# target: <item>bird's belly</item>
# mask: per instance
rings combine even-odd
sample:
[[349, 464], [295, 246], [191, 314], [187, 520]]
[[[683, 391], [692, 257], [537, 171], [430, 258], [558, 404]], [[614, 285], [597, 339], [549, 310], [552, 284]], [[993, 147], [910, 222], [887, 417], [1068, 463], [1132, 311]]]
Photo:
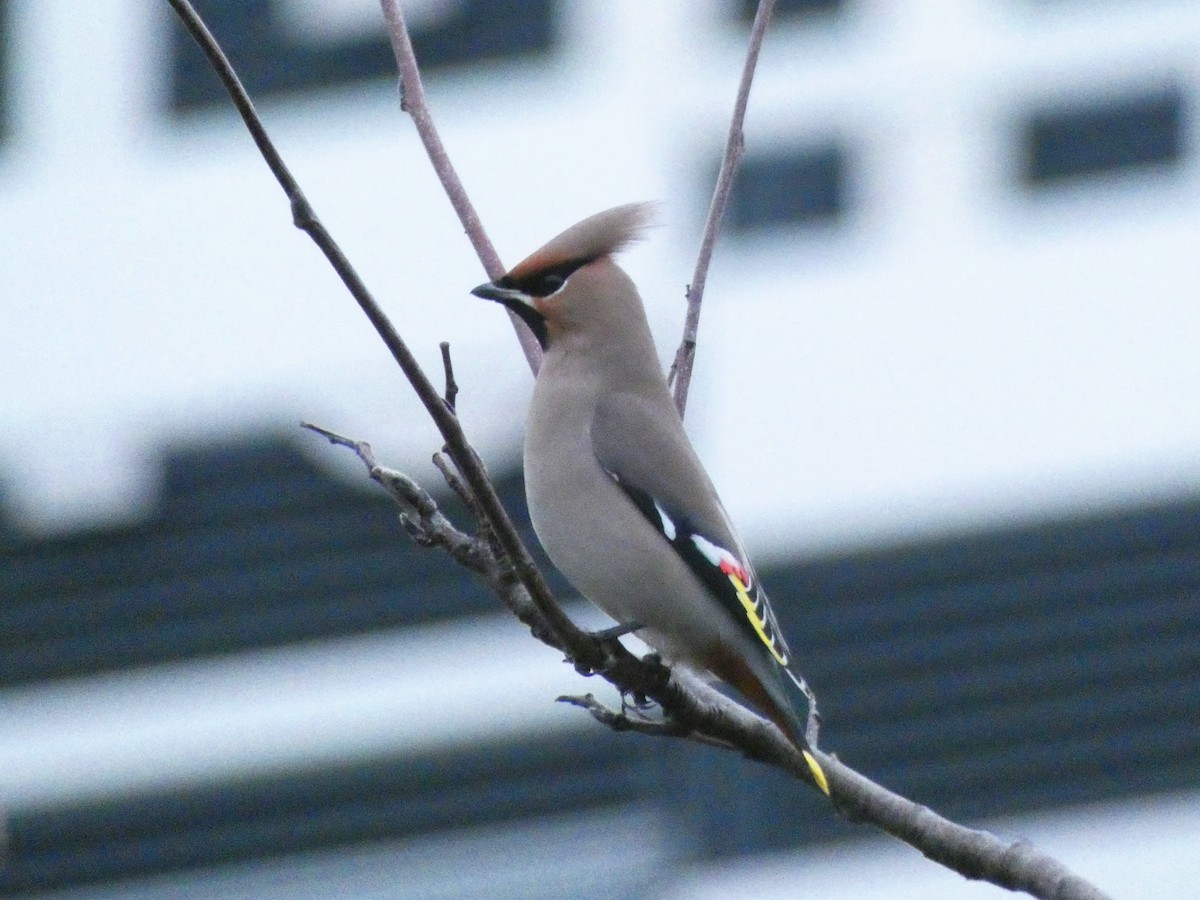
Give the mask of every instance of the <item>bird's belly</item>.
[[526, 467], [526, 486], [532, 523], [539, 539], [553, 563], [579, 592], [621, 624], [640, 623], [639, 635], [669, 658], [703, 665], [697, 655], [735, 639], [731, 621], [717, 615], [703, 585], [651, 524], [644, 518], [612, 478], [587, 454], [582, 460], [560, 460], [556, 466]]

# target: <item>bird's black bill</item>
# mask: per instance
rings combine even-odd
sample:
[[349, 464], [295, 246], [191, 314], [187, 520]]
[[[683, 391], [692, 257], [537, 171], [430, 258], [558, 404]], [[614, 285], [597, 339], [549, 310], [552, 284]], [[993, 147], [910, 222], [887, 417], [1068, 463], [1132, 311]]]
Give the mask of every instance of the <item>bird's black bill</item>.
[[494, 282], [490, 282], [479, 285], [469, 293], [479, 298], [491, 300], [508, 305], [512, 303], [521, 303], [528, 304], [528, 300], [522, 292], [513, 288], [503, 286]]
[[480, 285], [471, 291], [472, 295], [500, 303], [517, 315], [529, 328], [542, 348], [546, 350], [548, 337], [545, 318], [538, 310], [534, 308], [529, 297], [521, 291], [492, 282]]

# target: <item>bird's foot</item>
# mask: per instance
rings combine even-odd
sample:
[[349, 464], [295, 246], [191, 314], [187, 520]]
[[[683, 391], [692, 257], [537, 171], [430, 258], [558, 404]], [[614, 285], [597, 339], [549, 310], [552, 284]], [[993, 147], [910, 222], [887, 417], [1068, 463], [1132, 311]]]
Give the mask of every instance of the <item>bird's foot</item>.
[[641, 623], [634, 621], [615, 625], [609, 628], [588, 632], [588, 636], [596, 640], [601, 646], [601, 659], [585, 661], [567, 658], [567, 662], [572, 662], [579, 673], [587, 677], [607, 670], [624, 656], [629, 656], [629, 651], [621, 645], [619, 638], [644, 627]]

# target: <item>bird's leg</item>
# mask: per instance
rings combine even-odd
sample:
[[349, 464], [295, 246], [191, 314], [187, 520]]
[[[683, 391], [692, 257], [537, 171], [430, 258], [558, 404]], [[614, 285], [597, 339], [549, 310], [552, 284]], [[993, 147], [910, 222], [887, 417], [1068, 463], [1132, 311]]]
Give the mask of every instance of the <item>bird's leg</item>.
[[615, 640], [627, 634], [633, 633], [640, 630], [645, 627], [643, 623], [635, 621], [631, 621], [626, 623], [618, 624], [608, 628], [596, 631], [590, 632], [590, 636], [600, 641]]

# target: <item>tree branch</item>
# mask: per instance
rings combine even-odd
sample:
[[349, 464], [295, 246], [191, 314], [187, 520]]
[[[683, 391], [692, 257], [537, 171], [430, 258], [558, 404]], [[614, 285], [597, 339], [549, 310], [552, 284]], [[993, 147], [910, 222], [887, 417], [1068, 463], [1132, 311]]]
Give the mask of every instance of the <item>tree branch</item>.
[[631, 716], [625, 706], [619, 711], [611, 709], [601, 702], [592, 693], [582, 695], [563, 695], [556, 698], [560, 702], [586, 710], [599, 722], [614, 731], [632, 731], [647, 735], [663, 737], [685, 737], [689, 734], [686, 729], [669, 719], [656, 720], [637, 714]]
[[369, 443], [349, 439], [312, 423], [302, 422], [300, 426], [324, 437], [332, 443], [352, 449], [366, 467], [370, 478], [381, 486], [395, 501], [400, 508], [400, 517], [405, 529], [415, 542], [424, 547], [442, 547], [457, 563], [478, 574], [489, 578], [495, 560], [490, 548], [485, 542], [458, 530], [440, 510], [431, 496], [415, 481], [401, 472], [379, 465]]
[[930, 810], [884, 789], [831, 756], [817, 752], [817, 757], [827, 776], [840, 811], [852, 820], [873, 824], [920, 850], [926, 857], [972, 880], [983, 880], [1014, 891], [1022, 891], [1046, 900], [1104, 900], [1108, 895], [1026, 840], [1006, 842], [985, 831], [965, 828], [942, 817]]
[[[1007, 843], [986, 832], [965, 828], [880, 786], [830, 755], [813, 750], [829, 781], [831, 798], [838, 812], [852, 820], [872, 824], [910, 844], [932, 860], [970, 879], [982, 880], [1048, 900], [1104, 900], [1107, 895], [1025, 840]], [[654, 658], [640, 661], [614, 640], [606, 648], [610, 660], [598, 672], [625, 696], [653, 699], [664, 713], [661, 721], [606, 707], [592, 695], [558, 697], [559, 701], [583, 708], [599, 722], [617, 731], [630, 731], [655, 737], [680, 738], [741, 752], [746, 758], [776, 767], [808, 782], [811, 777], [808, 766], [789, 740], [775, 726], [683, 669], [669, 669]], [[427, 545], [440, 546], [456, 560], [481, 575], [506, 604], [527, 625], [532, 604], [522, 586], [482, 543], [453, 528], [438, 510], [432, 498], [403, 474], [378, 466], [367, 445], [310, 425], [305, 426], [337, 443], [355, 450], [373, 478], [393, 495], [405, 515], [415, 508], [421, 516], [421, 531], [443, 535]], [[475, 542], [466, 561], [459, 559], [457, 548], [465, 542]]]
[[[467, 485], [481, 527], [489, 528], [498, 548], [453, 528], [424, 489], [402, 474], [378, 465], [369, 446], [312, 426], [307, 427], [356, 452], [370, 473], [400, 504], [407, 530], [421, 543], [444, 548], [455, 560], [484, 577], [506, 604], [543, 641], [565, 652], [582, 673], [598, 672], [624, 694], [656, 701], [667, 719], [662, 728], [638, 729], [724, 744], [812, 783], [806, 761], [779, 729], [685, 671], [669, 669], [654, 657], [639, 660], [615, 639], [598, 639], [578, 629], [562, 612], [499, 501], [483, 465], [468, 443], [456, 418], [313, 211], [270, 140], [231, 65], [187, 0], [168, 0], [215, 67], [267, 163], [290, 201], [294, 223], [309, 235], [331, 263], [392, 354], [445, 439], [447, 451]], [[1103, 893], [1027, 843], [1008, 845], [989, 835], [960, 827], [888, 791], [813, 748], [829, 778], [832, 802], [850, 817], [872, 823], [904, 839], [930, 857], [971, 878], [982, 878], [1050, 900], [1103, 900]], [[604, 720], [605, 715], [589, 704], [593, 714]], [[620, 713], [612, 721], [620, 727]]]
[[275, 177], [289, 199], [295, 225], [306, 232], [324, 254], [391, 353], [446, 442], [447, 450], [477, 499], [520, 581], [526, 586], [543, 621], [539, 628], [555, 635], [557, 641], [577, 660], [600, 663], [603, 658], [586, 634], [571, 623], [557, 603], [512, 524], [475, 453], [470, 449], [457, 417], [448, 408], [388, 318], [315, 213], [268, 136], [253, 105], [229, 61], [188, 0], [168, 0], [210, 60]]
[[[401, 106], [411, 117], [431, 163], [480, 260], [489, 279], [495, 281], [504, 275], [505, 270], [455, 170], [432, 119], [417, 62], [402, 9], [397, 0], [381, 0], [381, 7], [398, 69]], [[532, 372], [536, 375], [541, 361], [541, 349], [534, 335], [519, 317], [507, 310], [518, 340]]]
[[707, 276], [717, 237], [737, 170], [744, 151], [744, 135], [743, 126], [750, 92], [761, 46], [774, 6], [774, 0], [759, 0], [731, 121], [725, 150], [706, 221], [695, 269], [686, 293], [687, 307], [683, 336], [669, 371], [668, 383], [672, 385], [675, 404], [681, 416], [685, 413], [695, 356], [701, 307]]

